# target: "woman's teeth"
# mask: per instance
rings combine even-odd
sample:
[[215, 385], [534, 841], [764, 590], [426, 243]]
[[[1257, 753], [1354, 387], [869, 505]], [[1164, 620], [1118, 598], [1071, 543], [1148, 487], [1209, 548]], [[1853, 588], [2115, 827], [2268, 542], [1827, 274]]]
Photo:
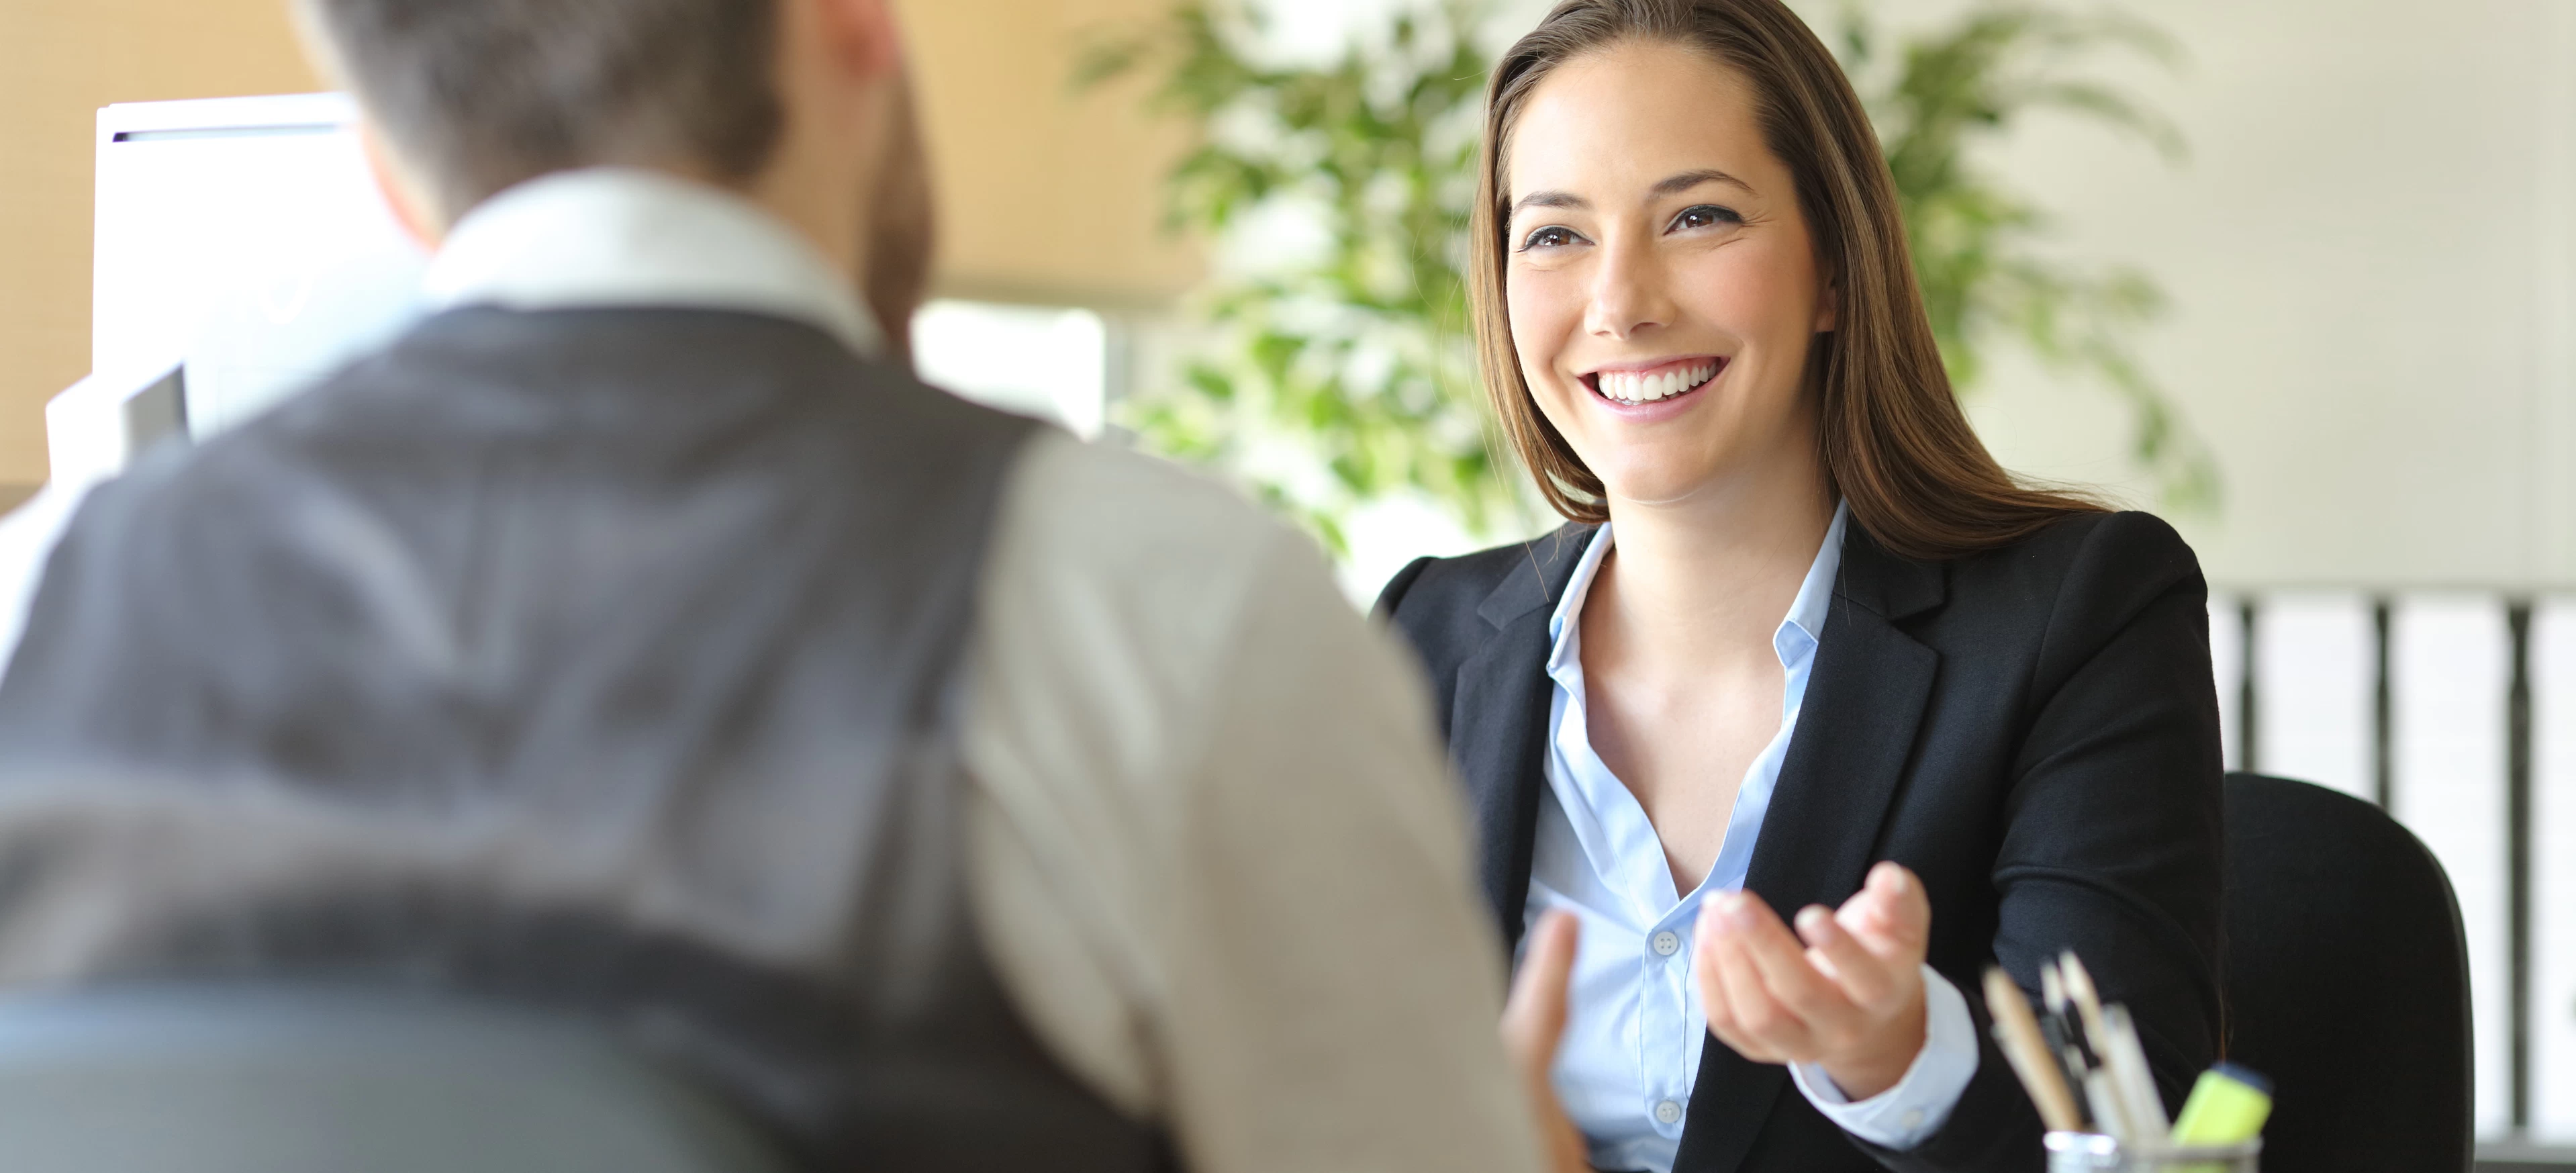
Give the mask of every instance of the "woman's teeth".
[[1603, 372], [1598, 375], [1598, 391], [1604, 397], [1624, 405], [1636, 405], [1668, 398], [1696, 388], [1714, 377], [1720, 367], [1716, 362], [1704, 362], [1685, 367], [1668, 368], [1655, 373]]

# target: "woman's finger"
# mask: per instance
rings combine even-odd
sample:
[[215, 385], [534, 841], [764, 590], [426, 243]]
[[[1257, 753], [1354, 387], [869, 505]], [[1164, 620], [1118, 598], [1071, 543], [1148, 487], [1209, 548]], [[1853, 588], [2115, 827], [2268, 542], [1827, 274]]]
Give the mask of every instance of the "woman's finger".
[[1726, 904], [1725, 915], [1739, 934], [1744, 951], [1767, 991], [1796, 1013], [1811, 1035], [1830, 1036], [1857, 1027], [1860, 1014], [1850, 998], [1809, 960], [1807, 949], [1757, 895], [1736, 893], [1719, 899]]
[[1774, 1056], [1800, 1057], [1811, 1048], [1807, 1024], [1795, 1009], [1778, 998], [1764, 980], [1739, 918], [1750, 914], [1748, 906], [1728, 899], [1729, 894], [1719, 897], [1702, 915], [1703, 959], [1715, 961], [1715, 979], [1722, 987], [1737, 1031]]
[[1813, 905], [1800, 913], [1795, 924], [1819, 969], [1827, 971], [1835, 983], [1854, 1004], [1864, 1007], [1883, 1007], [1898, 994], [1900, 987], [1888, 962], [1874, 954], [1841, 926], [1832, 910]]
[[1783, 1060], [1773, 1054], [1767, 1044], [1748, 1035], [1737, 1020], [1722, 972], [1722, 963], [1716, 952], [1718, 937], [1706, 923], [1714, 913], [1704, 908], [1693, 960], [1693, 980], [1699, 992], [1708, 1028], [1714, 1037], [1749, 1060], [1757, 1062], [1778, 1062]]
[[1720, 974], [1720, 962], [1716, 955], [1717, 934], [1712, 925], [1713, 911], [1703, 907], [1698, 919], [1692, 966], [1692, 979], [1700, 995], [1705, 1016], [1712, 1031], [1722, 1034], [1735, 1028], [1732, 1006]]
[[1762, 1062], [1771, 1061], [1767, 1046], [1746, 1033], [1735, 1012], [1724, 975], [1724, 962], [1719, 955], [1721, 934], [1712, 927], [1713, 909], [1704, 908], [1701, 913], [1693, 960], [1693, 981], [1700, 995], [1704, 1016], [1713, 1035], [1746, 1058]]
[[1835, 916], [1841, 927], [1881, 960], [1909, 966], [1920, 965], [1927, 949], [1931, 914], [1927, 896], [1920, 879], [1909, 870], [1888, 860], [1873, 867], [1863, 888], [1842, 906]]

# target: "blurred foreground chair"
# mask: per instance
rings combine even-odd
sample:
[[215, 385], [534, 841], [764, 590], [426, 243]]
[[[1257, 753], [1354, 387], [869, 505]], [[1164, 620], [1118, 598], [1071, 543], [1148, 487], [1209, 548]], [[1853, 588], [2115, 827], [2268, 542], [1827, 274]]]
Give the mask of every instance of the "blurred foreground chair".
[[781, 1173], [786, 1168], [732, 1112], [599, 1036], [541, 1017], [428, 999], [249, 987], [101, 989], [0, 1000], [0, 1169], [13, 1173]]
[[2445, 871], [2413, 835], [2373, 804], [2308, 783], [2238, 772], [2224, 779], [2228, 882], [2225, 901], [2230, 1057], [2276, 1080], [2276, 1106], [2265, 1132], [2264, 1173], [2460, 1173], [2471, 1168], [2473, 1144], [2470, 994], [2460, 913]]

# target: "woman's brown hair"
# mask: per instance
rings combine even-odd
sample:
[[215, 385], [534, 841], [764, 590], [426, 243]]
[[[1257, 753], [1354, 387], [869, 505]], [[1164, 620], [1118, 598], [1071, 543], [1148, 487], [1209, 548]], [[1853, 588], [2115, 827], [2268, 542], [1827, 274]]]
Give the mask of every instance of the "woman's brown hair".
[[1807, 26], [1778, 0], [1565, 0], [1502, 57], [1489, 86], [1470, 276], [1473, 314], [1488, 390], [1508, 436], [1552, 507], [1576, 521], [1607, 521], [1602, 483], [1537, 409], [1510, 334], [1505, 278], [1508, 193], [1503, 184], [1516, 123], [1529, 95], [1556, 67], [1585, 54], [1632, 41], [1666, 42], [1697, 49], [1750, 83], [1767, 146], [1791, 171], [1821, 266], [1837, 296], [1835, 327], [1811, 351], [1808, 381], [1816, 400], [1820, 457], [1832, 490], [1849, 503], [1854, 520], [1884, 547], [1904, 558], [1939, 560], [2009, 544], [2068, 514], [2101, 510], [2082, 498], [2018, 485], [1976, 437], [1952, 391], [1915, 282], [1893, 179], [1860, 101], [1833, 57]]

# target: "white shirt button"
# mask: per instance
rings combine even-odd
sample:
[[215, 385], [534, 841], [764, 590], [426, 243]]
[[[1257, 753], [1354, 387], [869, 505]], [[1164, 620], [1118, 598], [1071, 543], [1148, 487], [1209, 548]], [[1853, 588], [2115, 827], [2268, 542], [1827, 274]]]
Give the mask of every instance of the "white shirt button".
[[1669, 931], [1663, 931], [1655, 934], [1651, 939], [1651, 946], [1656, 954], [1666, 957], [1673, 956], [1680, 948], [1680, 939], [1676, 933]]
[[1668, 1099], [1659, 1102], [1654, 1106], [1653, 1113], [1655, 1119], [1661, 1124], [1672, 1125], [1680, 1122], [1684, 1114], [1684, 1108], [1678, 1101]]
[[1919, 1128], [1924, 1121], [1924, 1113], [1920, 1110], [1909, 1110], [1901, 1115], [1901, 1126], [1909, 1131]]

